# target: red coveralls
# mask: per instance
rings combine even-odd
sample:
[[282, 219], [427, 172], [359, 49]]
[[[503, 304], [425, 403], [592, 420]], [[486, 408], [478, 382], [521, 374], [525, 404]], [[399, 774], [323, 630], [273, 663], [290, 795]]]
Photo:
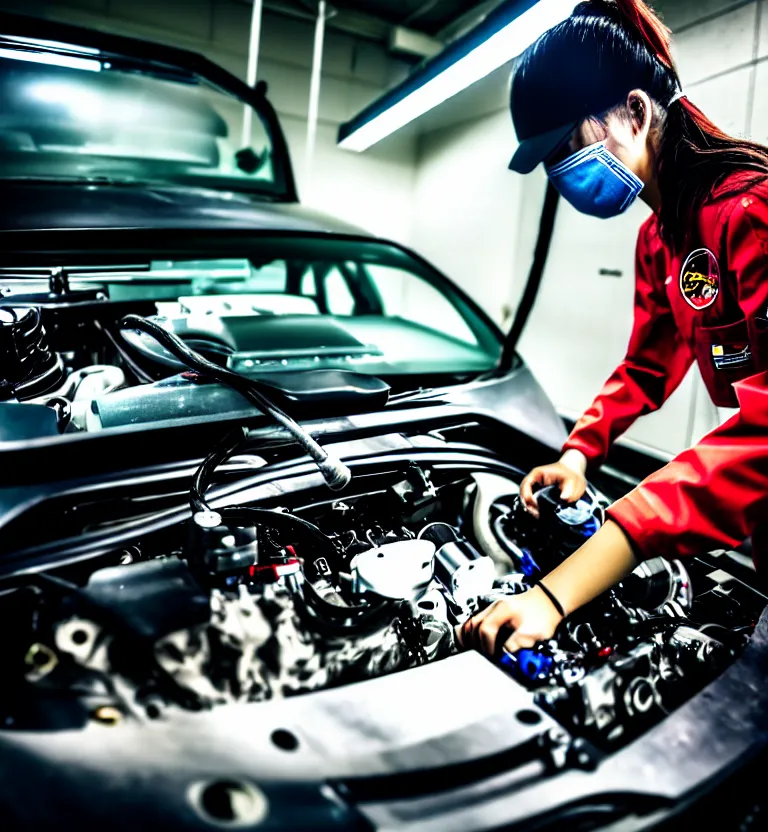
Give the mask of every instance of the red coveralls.
[[[576, 425], [565, 447], [581, 450], [593, 467], [602, 464], [610, 445], [638, 416], [658, 409], [681, 382], [695, 359], [715, 405], [741, 408], [738, 414], [649, 478], [607, 511], [629, 536], [639, 557], [682, 557], [721, 547], [736, 547], [768, 521], [768, 217], [768, 183], [753, 184], [738, 196], [727, 197], [726, 192], [749, 181], [743, 173], [731, 176], [701, 210], [693, 245], [681, 255], [675, 257], [661, 242], [655, 215], [642, 226], [637, 245], [635, 320], [626, 358], [610, 377], [598, 397]], [[768, 561], [768, 537], [762, 528], [753, 538], [754, 561]]]

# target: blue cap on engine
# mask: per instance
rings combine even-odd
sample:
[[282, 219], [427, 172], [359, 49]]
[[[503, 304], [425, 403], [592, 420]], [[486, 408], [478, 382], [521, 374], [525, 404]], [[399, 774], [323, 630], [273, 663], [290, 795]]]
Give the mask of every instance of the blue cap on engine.
[[523, 649], [514, 654], [504, 652], [500, 663], [502, 668], [524, 681], [543, 681], [550, 677], [554, 663], [553, 657], [546, 653], [530, 649]]

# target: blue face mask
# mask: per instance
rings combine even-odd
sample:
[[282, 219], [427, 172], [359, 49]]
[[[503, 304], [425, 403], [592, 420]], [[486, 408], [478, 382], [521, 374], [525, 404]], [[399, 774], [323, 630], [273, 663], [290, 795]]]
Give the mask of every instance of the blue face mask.
[[605, 219], [620, 215], [633, 203], [644, 187], [644, 183], [606, 148], [605, 141], [586, 147], [568, 157], [562, 162], [547, 170], [550, 181], [563, 197], [581, 213]]

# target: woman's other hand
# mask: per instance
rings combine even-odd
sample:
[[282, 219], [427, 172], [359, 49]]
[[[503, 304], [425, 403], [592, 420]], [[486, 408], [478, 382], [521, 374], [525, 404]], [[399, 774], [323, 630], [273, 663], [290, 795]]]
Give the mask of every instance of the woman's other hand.
[[535, 495], [537, 489], [552, 486], [559, 486], [561, 499], [570, 503], [575, 502], [583, 496], [587, 488], [586, 474], [587, 464], [587, 459], [579, 450], [569, 449], [564, 453], [559, 462], [535, 468], [526, 476], [521, 485], [520, 496], [526, 509], [535, 517], [539, 516]]

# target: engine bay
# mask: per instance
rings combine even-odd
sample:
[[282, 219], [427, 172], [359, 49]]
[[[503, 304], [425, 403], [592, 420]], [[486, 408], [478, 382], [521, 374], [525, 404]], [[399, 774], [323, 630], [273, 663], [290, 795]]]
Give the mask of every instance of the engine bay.
[[[593, 491], [575, 506], [565, 506], [549, 491], [539, 492], [540, 520], [522, 510], [515, 480], [487, 472], [472, 473], [412, 464], [381, 477], [381, 489], [337, 499], [331, 494], [302, 505], [300, 495], [276, 508], [245, 506], [198, 510], [191, 521], [142, 538], [76, 578], [46, 573], [14, 579], [0, 598], [0, 612], [9, 635], [2, 648], [8, 675], [0, 697], [0, 717], [11, 730], [74, 729], [93, 721], [110, 723], [162, 720], [176, 711], [202, 711], [235, 703], [256, 703], [343, 686], [446, 659], [459, 652], [454, 628], [493, 601], [523, 592], [599, 527], [606, 501]], [[683, 563], [657, 559], [644, 562], [626, 581], [564, 621], [552, 640], [498, 661], [500, 669], [534, 694], [535, 701], [569, 732], [606, 751], [620, 747], [646, 731], [710, 683], [743, 652], [763, 608], [763, 595], [699, 560]]]

